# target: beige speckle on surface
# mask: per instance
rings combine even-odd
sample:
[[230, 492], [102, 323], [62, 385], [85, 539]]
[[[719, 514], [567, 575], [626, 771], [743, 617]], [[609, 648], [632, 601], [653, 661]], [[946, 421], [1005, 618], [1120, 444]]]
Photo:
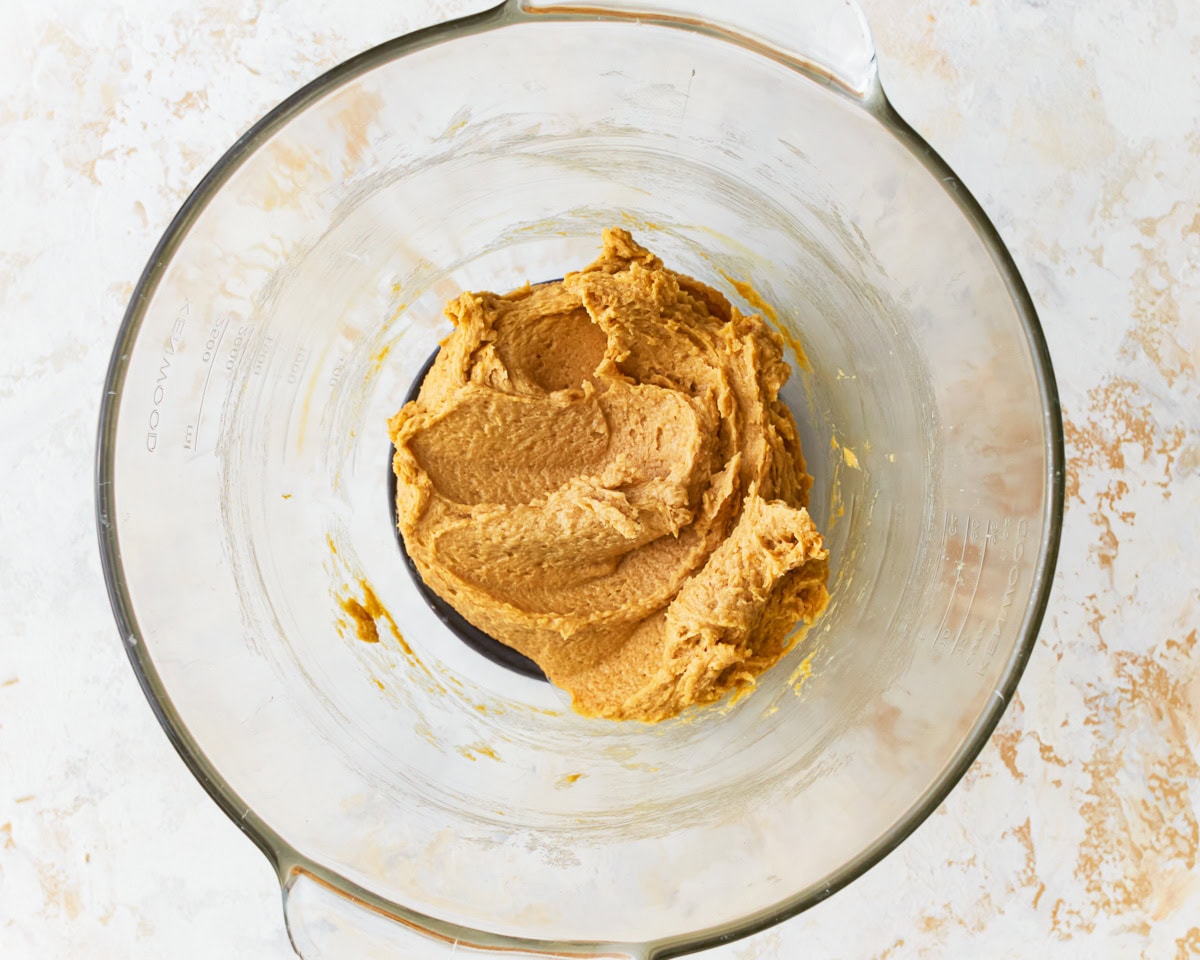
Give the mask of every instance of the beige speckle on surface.
[[[1046, 3], [1039, 0], [866, 0], [886, 85], [898, 109], [945, 157], [997, 225], [1031, 289], [1056, 363], [1068, 438], [1067, 517], [1053, 599], [1024, 680], [996, 735], [949, 799], [901, 848], [863, 878], [798, 919], [704, 955], [715, 960], [863, 960], [1200, 956], [1200, 382], [1200, 6], [1192, 1]], [[466, 4], [457, 0], [336, 3], [331, 0], [94, 3], [0, 4], [0, 449], [6, 485], [0, 537], [0, 956], [7, 960], [53, 957], [283, 960], [291, 956], [272, 868], [184, 769], [144, 701], [109, 613], [93, 534], [91, 453], [104, 370], [126, 301], [161, 231], [206, 170], [267, 109], [339, 60]], [[371, 122], [370, 102], [346, 103], [346, 123]], [[279, 183], [277, 202], [287, 204], [295, 183]]]

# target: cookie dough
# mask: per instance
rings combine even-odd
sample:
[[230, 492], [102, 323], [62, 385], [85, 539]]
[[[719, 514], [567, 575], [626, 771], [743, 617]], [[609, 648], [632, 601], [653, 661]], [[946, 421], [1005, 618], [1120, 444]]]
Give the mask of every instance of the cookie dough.
[[579, 713], [616, 719], [661, 720], [750, 684], [790, 648], [797, 622], [811, 622], [827, 604], [828, 552], [806, 508], [810, 486], [794, 420], [777, 395], [789, 374], [780, 339], [757, 315], [744, 316], [716, 290], [670, 269], [622, 229], [609, 229], [599, 259], [560, 281], [508, 293], [464, 293], [445, 307], [453, 326], [417, 396], [391, 419], [399, 530], [424, 581], [474, 625], [536, 661], [553, 683], [570, 692]]

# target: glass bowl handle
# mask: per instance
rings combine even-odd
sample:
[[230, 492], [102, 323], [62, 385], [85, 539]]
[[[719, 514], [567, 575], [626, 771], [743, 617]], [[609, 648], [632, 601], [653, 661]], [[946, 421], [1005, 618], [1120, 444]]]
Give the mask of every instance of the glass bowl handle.
[[875, 48], [864, 13], [854, 0], [633, 0], [507, 0], [513, 15], [550, 15], [564, 17], [616, 17], [649, 21], [675, 21], [694, 25], [699, 24], [729, 34], [758, 49], [793, 62], [860, 99], [871, 99], [879, 92]]
[[524, 949], [514, 941], [491, 944], [475, 943], [467, 932], [413, 915], [402, 916], [376, 907], [347, 894], [303, 870], [294, 869], [284, 887], [284, 912], [292, 947], [303, 960], [478, 960], [494, 957], [513, 960], [645, 960], [646, 955], [635, 948], [581, 945], [575, 948], [530, 942]]

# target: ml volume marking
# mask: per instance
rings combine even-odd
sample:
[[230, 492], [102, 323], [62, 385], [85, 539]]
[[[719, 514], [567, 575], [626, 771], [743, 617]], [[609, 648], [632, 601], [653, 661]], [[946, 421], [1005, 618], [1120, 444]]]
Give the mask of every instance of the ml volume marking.
[[220, 348], [221, 342], [230, 324], [229, 316], [226, 316], [214, 324], [206, 339], [201, 357], [202, 363], [206, 364], [207, 368], [193, 424], [188, 426], [185, 441], [185, 449], [195, 450], [198, 446], [198, 436], [208, 389], [217, 354]]

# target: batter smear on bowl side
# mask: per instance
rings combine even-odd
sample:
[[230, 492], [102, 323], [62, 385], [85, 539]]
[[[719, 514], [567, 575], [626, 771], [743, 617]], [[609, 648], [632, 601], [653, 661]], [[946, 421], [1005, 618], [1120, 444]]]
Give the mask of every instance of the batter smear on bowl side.
[[416, 398], [391, 418], [399, 529], [409, 554], [427, 585], [477, 627], [534, 660], [553, 683], [571, 693], [577, 712], [614, 719], [661, 720], [750, 684], [789, 650], [797, 623], [811, 623], [827, 604], [828, 551], [806, 508], [810, 485], [793, 417], [777, 396], [790, 373], [779, 336], [757, 315], [744, 316], [717, 290], [672, 270], [620, 228], [605, 231], [603, 253], [593, 264], [563, 280], [506, 294], [466, 292], [445, 307], [454, 324]]

